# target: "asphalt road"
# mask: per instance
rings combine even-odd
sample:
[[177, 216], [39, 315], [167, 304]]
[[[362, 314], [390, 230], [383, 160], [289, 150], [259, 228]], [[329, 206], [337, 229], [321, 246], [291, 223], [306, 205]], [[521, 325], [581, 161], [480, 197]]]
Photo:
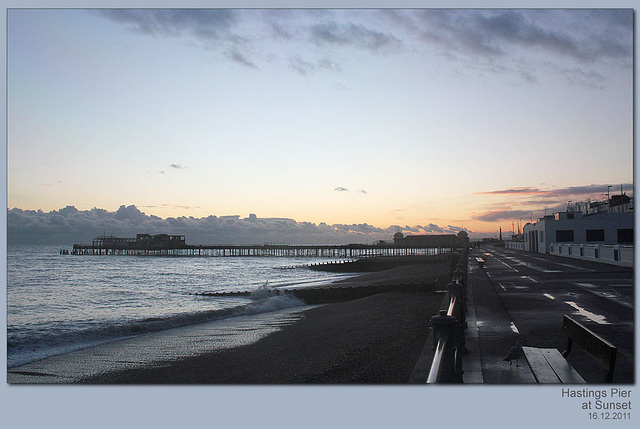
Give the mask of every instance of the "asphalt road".
[[[619, 348], [614, 375], [614, 383], [634, 383], [634, 270], [600, 263], [595, 263], [548, 255], [529, 253], [493, 246], [474, 250], [471, 255], [474, 290], [478, 307], [480, 342], [482, 347], [484, 338], [484, 354], [498, 354], [517, 339], [523, 340], [525, 345], [545, 348], [552, 347], [564, 351], [566, 344], [566, 337], [562, 330], [562, 316], [567, 314]], [[574, 345], [574, 350], [567, 359], [589, 383], [600, 383], [604, 381], [605, 369], [583, 351]], [[485, 382], [503, 383], [505, 375], [501, 368], [502, 373], [489, 370], [485, 373]], [[487, 261], [481, 269], [474, 261], [476, 256], [481, 256]], [[492, 339], [498, 336], [502, 337], [502, 343]]]

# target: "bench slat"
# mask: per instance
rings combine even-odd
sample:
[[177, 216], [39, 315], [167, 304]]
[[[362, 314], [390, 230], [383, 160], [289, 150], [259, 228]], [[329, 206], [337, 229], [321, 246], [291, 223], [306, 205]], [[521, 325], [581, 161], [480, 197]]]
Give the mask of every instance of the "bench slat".
[[546, 348], [540, 350], [545, 358], [562, 383], [572, 384], [576, 384], [587, 383], [579, 374], [566, 360], [558, 350], [554, 348]]
[[524, 346], [523, 349], [525, 356], [531, 368], [535, 378], [538, 383], [550, 383], [554, 384], [561, 383], [560, 379], [551, 367], [542, 352], [541, 349], [537, 348]]

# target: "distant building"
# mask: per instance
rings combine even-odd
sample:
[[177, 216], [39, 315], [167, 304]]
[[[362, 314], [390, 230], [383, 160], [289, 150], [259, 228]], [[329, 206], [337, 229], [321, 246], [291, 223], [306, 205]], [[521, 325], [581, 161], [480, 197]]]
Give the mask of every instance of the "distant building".
[[537, 222], [526, 224], [523, 229], [524, 247], [525, 251], [540, 253], [549, 253], [553, 245], [568, 243], [580, 244], [624, 245], [633, 246], [634, 238], [634, 226], [633, 199], [624, 194], [613, 196], [608, 200], [596, 202], [585, 202], [569, 204], [565, 212], [560, 212], [540, 218]]
[[400, 231], [393, 235], [394, 244], [398, 246], [415, 247], [446, 248], [459, 248], [468, 245], [469, 241], [468, 235], [465, 231], [461, 231], [456, 235], [452, 234], [430, 235], [409, 235], [405, 237]]

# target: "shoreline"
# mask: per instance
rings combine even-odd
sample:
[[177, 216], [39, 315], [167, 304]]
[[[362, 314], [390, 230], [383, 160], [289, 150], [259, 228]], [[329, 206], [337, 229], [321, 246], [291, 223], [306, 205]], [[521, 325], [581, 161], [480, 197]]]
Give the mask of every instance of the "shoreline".
[[[164, 349], [155, 349], [156, 354], [166, 359], [159, 361], [148, 358], [135, 362], [141, 350], [146, 350], [145, 341], [150, 341], [151, 337], [138, 337], [139, 344], [129, 350], [119, 350], [131, 343], [112, 343], [110, 348], [100, 346], [82, 350], [81, 359], [70, 355], [59, 355], [49, 363], [41, 361], [9, 369], [7, 377], [9, 383], [46, 384], [52, 383], [79, 384], [280, 384], [317, 383], [321, 384], [364, 383], [390, 384], [407, 383], [429, 336], [429, 320], [439, 310], [443, 295], [435, 291], [431, 279], [435, 276], [445, 279], [449, 277], [448, 269], [438, 273], [434, 266], [409, 266], [343, 279], [331, 284], [336, 287], [356, 287], [363, 284], [423, 284], [419, 291], [388, 291], [357, 299], [307, 307], [290, 309], [296, 315], [272, 332], [250, 344], [193, 355], [188, 348], [177, 350], [176, 342], [165, 338]], [[214, 328], [196, 325], [185, 328], [185, 334], [206, 340], [215, 335]], [[99, 361], [110, 370], [99, 372], [91, 368], [92, 356]], [[56, 381], [55, 374], [56, 362], [70, 377]], [[108, 368], [110, 360], [122, 362], [131, 359], [134, 363], [128, 367], [116, 366]], [[75, 373], [73, 359], [84, 361], [76, 366]], [[12, 371], [23, 376], [10, 375]], [[91, 370], [83, 374], [83, 368]], [[29, 366], [38, 370], [30, 371]]]
[[251, 344], [165, 362], [156, 367], [130, 369], [81, 379], [79, 383], [90, 384], [344, 384], [405, 384], [410, 382], [411, 376], [430, 335], [429, 320], [440, 308], [442, 295], [435, 293], [418, 293], [388, 292], [350, 301], [322, 305], [302, 311], [301, 318]]

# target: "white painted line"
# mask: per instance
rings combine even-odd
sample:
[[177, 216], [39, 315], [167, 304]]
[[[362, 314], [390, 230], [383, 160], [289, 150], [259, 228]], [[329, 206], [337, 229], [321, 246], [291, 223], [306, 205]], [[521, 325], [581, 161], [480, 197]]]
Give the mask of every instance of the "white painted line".
[[[609, 300], [618, 304], [626, 307], [632, 309], [634, 308], [633, 303], [628, 302], [616, 291], [611, 289], [611, 286], [607, 287], [583, 282], [569, 282], [579, 287], [583, 290], [592, 294]], [[596, 290], [599, 289], [605, 289], [605, 288], [609, 290]]]
[[585, 309], [574, 302], [565, 302], [569, 305], [576, 309], [580, 315], [584, 316], [597, 323], [602, 324], [610, 324], [606, 321], [606, 317], [601, 315], [596, 314]]
[[511, 330], [515, 333], [517, 334], [521, 334], [520, 333], [514, 322], [511, 322], [510, 325]]
[[507, 267], [515, 272], [518, 272], [518, 270], [509, 265], [503, 261], [499, 261], [501, 260], [498, 261]]

